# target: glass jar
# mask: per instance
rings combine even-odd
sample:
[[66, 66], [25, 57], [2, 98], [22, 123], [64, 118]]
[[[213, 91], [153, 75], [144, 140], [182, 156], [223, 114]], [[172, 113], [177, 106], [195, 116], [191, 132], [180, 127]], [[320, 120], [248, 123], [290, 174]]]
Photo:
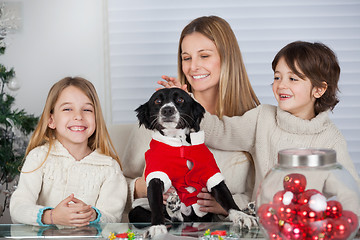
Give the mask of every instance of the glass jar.
[[359, 223], [358, 216], [360, 216], [360, 194], [358, 186], [356, 182], [349, 172], [340, 164], [336, 161], [336, 151], [329, 149], [288, 149], [278, 152], [278, 162], [266, 175], [260, 186], [256, 199], [257, 213], [262, 231], [268, 239], [352, 239], [358, 230]]

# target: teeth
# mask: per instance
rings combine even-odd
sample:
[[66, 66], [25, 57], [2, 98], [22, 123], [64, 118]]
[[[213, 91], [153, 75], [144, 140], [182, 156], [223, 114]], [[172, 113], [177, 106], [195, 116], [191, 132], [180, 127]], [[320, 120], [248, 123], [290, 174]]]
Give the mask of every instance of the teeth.
[[194, 79], [199, 79], [204, 78], [210, 75], [208, 74], [204, 75], [201, 75], [193, 76]]
[[281, 99], [282, 98], [290, 98], [290, 96], [288, 95], [279, 95]]
[[73, 131], [81, 131], [85, 130], [85, 127], [77, 126], [72, 127], [68, 128]]

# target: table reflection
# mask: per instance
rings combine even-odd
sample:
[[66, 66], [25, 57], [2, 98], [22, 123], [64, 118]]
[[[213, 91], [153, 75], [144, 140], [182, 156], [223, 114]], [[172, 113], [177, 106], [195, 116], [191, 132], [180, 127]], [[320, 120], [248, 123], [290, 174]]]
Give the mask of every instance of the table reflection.
[[[19, 224], [4, 224], [0, 225], [0, 238], [21, 239], [49, 238], [66, 239], [77, 238], [86, 239], [90, 238], [103, 239], [108, 239], [112, 232], [114, 235], [129, 231], [135, 234], [135, 239], [149, 239], [146, 235], [147, 229], [151, 226], [147, 223], [139, 223], [135, 224], [127, 223], [110, 223], [108, 224], [95, 224], [79, 228], [72, 228], [59, 226], [41, 227]], [[165, 239], [169, 240], [174, 239], [199, 239], [204, 236], [204, 233], [208, 230], [212, 232], [219, 230], [223, 230], [235, 237], [234, 239], [250, 239], [263, 238], [263, 236], [259, 229], [241, 229], [238, 225], [234, 225], [229, 222], [213, 222], [209, 223], [189, 223], [167, 224], [168, 234], [156, 239]]]

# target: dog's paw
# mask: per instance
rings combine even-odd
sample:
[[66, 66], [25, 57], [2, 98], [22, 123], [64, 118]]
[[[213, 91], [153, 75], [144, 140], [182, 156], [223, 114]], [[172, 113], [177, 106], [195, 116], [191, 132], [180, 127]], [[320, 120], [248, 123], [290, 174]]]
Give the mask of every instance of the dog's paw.
[[246, 228], [250, 229], [253, 228], [257, 228], [259, 227], [258, 222], [256, 217], [254, 216], [249, 215], [241, 211], [240, 211], [232, 209], [229, 212], [229, 218], [233, 223], [238, 224], [242, 228]]
[[152, 238], [156, 237], [157, 236], [162, 234], [166, 234], [167, 233], [167, 229], [165, 225], [153, 225], [155, 226], [151, 226], [148, 230], [148, 235]]

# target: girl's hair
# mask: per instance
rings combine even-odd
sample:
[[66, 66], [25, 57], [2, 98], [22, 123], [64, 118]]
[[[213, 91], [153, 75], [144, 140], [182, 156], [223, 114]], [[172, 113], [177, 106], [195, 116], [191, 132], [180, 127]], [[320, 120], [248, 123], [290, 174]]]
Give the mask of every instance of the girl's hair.
[[260, 104], [250, 83], [245, 67], [237, 40], [229, 24], [222, 18], [215, 16], [205, 16], [192, 20], [182, 31], [179, 42], [178, 55], [178, 78], [182, 84], [187, 84], [189, 92], [193, 92], [191, 86], [188, 82], [185, 75], [182, 70], [182, 49], [181, 47], [183, 39], [188, 35], [192, 33], [197, 32], [202, 34], [212, 41], [213, 41], [219, 53], [221, 62], [221, 68], [219, 86], [219, 96], [216, 108], [216, 115], [221, 118], [224, 116], [237, 116], [242, 115], [247, 111], [255, 107]]
[[316, 99], [314, 108], [315, 110], [315, 114], [328, 110], [333, 110], [335, 106], [339, 101], [337, 97], [339, 76], [340, 76], [340, 69], [336, 55], [329, 47], [321, 43], [313, 43], [301, 41], [296, 41], [287, 45], [278, 52], [272, 63], [272, 68], [274, 71], [280, 59], [283, 58], [290, 69], [298, 76], [303, 79], [308, 78], [311, 82], [313, 87], [324, 87], [324, 81], [327, 85], [327, 89], [321, 97]]
[[104, 154], [110, 156], [118, 162], [121, 168], [120, 160], [113, 145], [106, 127], [105, 121], [103, 117], [100, 102], [94, 86], [91, 82], [83, 78], [77, 77], [66, 77], [53, 85], [50, 90], [40, 119], [26, 149], [25, 158], [31, 150], [46, 143], [49, 143], [49, 150], [46, 157], [41, 165], [45, 162], [54, 143], [55, 135], [55, 130], [48, 127], [50, 117], [54, 110], [54, 107], [62, 91], [69, 86], [73, 86], [81, 90], [91, 101], [94, 107], [96, 126], [94, 133], [88, 138], [88, 145], [92, 151], [98, 149]]

